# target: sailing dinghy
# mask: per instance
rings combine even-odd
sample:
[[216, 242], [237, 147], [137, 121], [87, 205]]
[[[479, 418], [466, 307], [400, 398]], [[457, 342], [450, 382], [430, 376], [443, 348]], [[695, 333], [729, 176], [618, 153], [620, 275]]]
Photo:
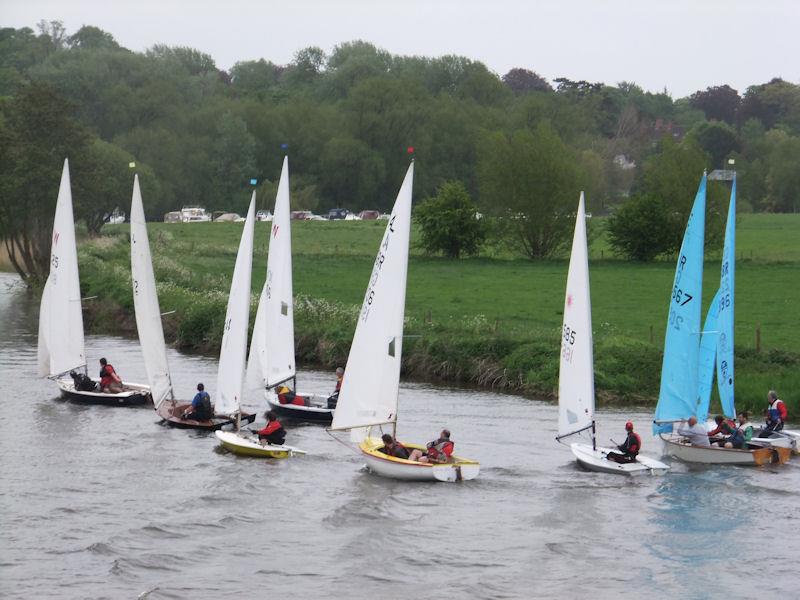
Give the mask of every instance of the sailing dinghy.
[[[218, 369], [216, 413], [227, 415], [235, 419], [243, 417], [240, 406], [244, 385], [249, 317], [255, 213], [255, 191], [251, 201], [237, 255], [227, 308]], [[289, 446], [262, 445], [249, 434], [241, 431], [237, 421], [237, 431], [232, 432], [216, 430], [215, 434], [222, 446], [233, 453], [250, 456], [256, 455], [268, 457], [284, 457], [303, 452]], [[254, 451], [254, 446], [262, 447], [263, 453], [258, 455]]]
[[592, 444], [573, 442], [570, 447], [579, 465], [591, 471], [628, 475], [665, 473], [670, 467], [660, 461], [638, 454], [636, 462], [621, 464], [608, 459], [607, 454], [617, 449], [597, 447], [596, 440], [594, 375], [593, 370], [593, 339], [591, 321], [591, 309], [584, 196], [581, 192], [577, 215], [568, 273], [562, 330], [559, 377], [559, 402], [558, 441], [586, 431], [591, 433]]
[[[390, 456], [379, 451], [384, 445], [380, 437], [370, 437], [371, 428], [390, 424], [396, 434], [399, 382], [402, 352], [404, 313], [410, 232], [413, 174], [413, 161], [408, 169], [389, 219], [376, 257], [359, 316], [346, 367], [344, 379], [330, 431], [351, 430], [351, 440], [356, 442], [369, 470], [381, 476], [404, 480], [439, 481], [460, 481], [476, 478], [480, 467], [478, 462], [455, 456], [451, 456], [451, 462], [439, 464], [422, 463]], [[424, 449], [424, 446], [402, 443], [407, 449]]]
[[[190, 406], [190, 402], [176, 399], [167, 358], [163, 329], [149, 242], [138, 176], [135, 174], [130, 215], [131, 261], [132, 282], [137, 329], [155, 410], [165, 423], [173, 427], [212, 430], [237, 423], [234, 416], [219, 414], [208, 420], [185, 419], [181, 418], [185, 410]], [[244, 420], [253, 421], [255, 414], [241, 415]]]
[[734, 393], [733, 331], [735, 264], [735, 179], [732, 188], [727, 221], [719, 290], [712, 302], [704, 324], [701, 329], [701, 305], [706, 195], [706, 177], [704, 173], [690, 214], [680, 252], [671, 295], [666, 333], [660, 392], [652, 430], [664, 440], [667, 453], [685, 462], [706, 464], [757, 465], [786, 462], [792, 453], [790, 448], [753, 446], [741, 449], [693, 445], [678, 432], [673, 432], [673, 425], [695, 416], [700, 424], [707, 421], [715, 363], [720, 400], [726, 417], [735, 418]]
[[[78, 389], [70, 373], [80, 371], [86, 374], [87, 366], [85, 355], [83, 324], [76, 242], [68, 161], [65, 158], [56, 207], [51, 245], [50, 271], [41, 298], [38, 339], [38, 367], [40, 375], [54, 380], [65, 398], [79, 403], [121, 406], [145, 404], [150, 398], [149, 388], [145, 385], [125, 382], [121, 393], [107, 393], [99, 391], [85, 391]], [[99, 378], [91, 378], [96, 383], [95, 390], [99, 390]]]
[[247, 383], [249, 389], [262, 388], [271, 410], [280, 416], [293, 419], [327, 424], [331, 422], [334, 408], [328, 406], [328, 395], [296, 393], [296, 370], [294, 340], [290, 205], [288, 157], [285, 156], [280, 178], [270, 236], [266, 279], [260, 295], [247, 366]]

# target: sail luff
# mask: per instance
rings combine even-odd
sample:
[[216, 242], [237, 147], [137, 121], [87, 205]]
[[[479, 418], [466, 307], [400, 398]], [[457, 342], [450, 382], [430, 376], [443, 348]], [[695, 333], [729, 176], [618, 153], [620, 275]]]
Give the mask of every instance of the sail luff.
[[403, 329], [410, 231], [413, 177], [413, 161], [408, 169], [387, 224], [373, 267], [364, 297], [348, 359], [345, 374], [331, 428], [335, 430], [351, 429], [356, 438], [362, 434], [364, 427], [395, 422], [396, 418], [402, 353]]
[[659, 398], [655, 413], [653, 430], [655, 434], [672, 430], [671, 422], [696, 415], [699, 404], [698, 391], [698, 364], [701, 328], [701, 311], [706, 189], [706, 175], [703, 174], [688, 221], [680, 251], [670, 298], [661, 375]]
[[43, 376], [55, 376], [86, 365], [77, 250], [68, 159], [65, 159], [58, 194], [51, 241], [50, 271], [43, 291], [40, 309], [38, 359], [39, 374]]
[[174, 396], [167, 356], [151, 253], [138, 175], [135, 175], [132, 196], [130, 216], [131, 262], [131, 274], [136, 324], [152, 398], [156, 409], [165, 400]]
[[567, 280], [562, 325], [559, 376], [559, 416], [558, 439], [586, 430], [590, 427], [594, 417], [595, 403], [593, 361], [593, 344], [587, 238], [584, 193], [580, 197], [574, 233]]
[[245, 373], [250, 300], [255, 211], [255, 192], [253, 192], [237, 255], [226, 312], [218, 369], [215, 408], [216, 413], [229, 415], [239, 411], [242, 394]]
[[723, 413], [730, 418], [736, 418], [734, 387], [734, 359], [735, 273], [736, 185], [736, 180], [734, 176], [730, 197], [723, 252], [720, 281], [719, 315], [718, 320], [720, 332], [717, 343], [717, 384]]

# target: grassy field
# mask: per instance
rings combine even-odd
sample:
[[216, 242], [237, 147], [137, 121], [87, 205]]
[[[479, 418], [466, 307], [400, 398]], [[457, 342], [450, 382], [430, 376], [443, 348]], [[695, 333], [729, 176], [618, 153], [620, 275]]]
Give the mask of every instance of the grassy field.
[[[492, 257], [454, 261], [425, 256], [414, 247], [409, 272], [404, 370], [407, 375], [505, 388], [540, 396], [553, 396], [557, 383], [557, 357], [567, 264], [565, 260], [534, 262], [510, 256], [505, 249], [492, 249]], [[738, 405], [760, 406], [767, 389], [774, 387], [795, 407], [800, 409], [800, 329], [795, 311], [800, 299], [800, 215], [743, 215], [738, 228], [736, 337]], [[597, 388], [601, 400], [650, 403], [657, 395], [667, 305], [674, 271], [674, 260], [637, 264], [615, 259], [600, 235], [590, 249]], [[385, 222], [294, 222], [293, 227], [294, 274], [298, 359], [328, 366], [345, 363], [357, 312]], [[182, 347], [215, 353], [218, 347], [229, 282], [242, 224], [201, 223], [197, 224], [151, 224], [150, 234], [162, 311], [178, 311], [165, 319], [167, 337]], [[106, 299], [92, 311], [95, 327], [133, 329], [126, 225], [107, 228], [106, 235], [81, 245], [81, 275], [86, 294]], [[265, 275], [268, 223], [258, 223], [253, 278], [253, 312]], [[704, 280], [704, 308], [709, 303], [718, 282], [719, 258], [709, 251]], [[760, 330], [760, 352], [756, 352], [756, 329]]]

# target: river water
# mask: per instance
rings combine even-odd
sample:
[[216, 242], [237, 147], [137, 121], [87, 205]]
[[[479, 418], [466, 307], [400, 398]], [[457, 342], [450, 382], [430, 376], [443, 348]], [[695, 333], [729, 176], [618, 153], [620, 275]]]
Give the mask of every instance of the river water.
[[[691, 468], [675, 462], [668, 476], [632, 478], [581, 472], [567, 447], [555, 443], [556, 406], [510, 395], [403, 384], [400, 393], [400, 438], [421, 441], [433, 438], [444, 425], [451, 429], [459, 453], [482, 461], [481, 477], [465, 484], [398, 483], [365, 473], [360, 458], [316, 426], [290, 426], [287, 442], [308, 451], [308, 456], [279, 461], [238, 458], [218, 449], [214, 436], [160, 426], [152, 409], [84, 407], [58, 400], [54, 383], [35, 377], [37, 305], [12, 275], [1, 274], [0, 285], [0, 367], [2, 486], [0, 490], [0, 595], [4, 598], [416, 598], [615, 598], [628, 591], [639, 597], [742, 598], [759, 589], [763, 597], [799, 597], [800, 587], [796, 564], [800, 549], [800, 459], [780, 468]], [[143, 361], [137, 341], [105, 336], [86, 336], [89, 364], [106, 355], [128, 381], [144, 381]], [[187, 397], [200, 380], [214, 393], [216, 360], [169, 352], [175, 387]], [[629, 417], [646, 433], [649, 413], [604, 411], [598, 420], [601, 438], [624, 436], [622, 424]], [[328, 391], [335, 381], [331, 373], [300, 372], [300, 389]], [[658, 442], [645, 435], [645, 452], [659, 454]], [[264, 403], [254, 393], [249, 404], [263, 413]]]

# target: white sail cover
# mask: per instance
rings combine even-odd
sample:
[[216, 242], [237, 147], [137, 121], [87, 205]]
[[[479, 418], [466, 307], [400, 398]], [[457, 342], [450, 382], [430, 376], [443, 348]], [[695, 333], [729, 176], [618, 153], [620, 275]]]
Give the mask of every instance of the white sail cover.
[[227, 307], [218, 368], [217, 387], [217, 396], [215, 402], [215, 413], [229, 415], [239, 411], [244, 381], [249, 315], [255, 211], [255, 192], [253, 192], [237, 255]]
[[577, 215], [569, 267], [563, 317], [559, 378], [559, 413], [558, 436], [563, 437], [590, 427], [593, 421], [595, 400], [593, 364], [593, 341], [591, 319], [591, 310], [584, 194], [581, 193]]
[[68, 160], [65, 159], [62, 173], [55, 214], [51, 244], [50, 272], [43, 291], [40, 308], [38, 347], [38, 367], [40, 376], [55, 376], [86, 365], [78, 264]]
[[[388, 222], [371, 274], [358, 320], [331, 429], [336, 430], [362, 428], [366, 426], [390, 423], [396, 420], [401, 359], [410, 231], [413, 172], [413, 162], [409, 167]], [[365, 429], [353, 430], [353, 439], [357, 440], [365, 435]]]
[[284, 160], [277, 193], [274, 215], [271, 228], [266, 279], [261, 293], [251, 347], [250, 361], [258, 355], [259, 365], [249, 364], [248, 381], [253, 381], [259, 369], [265, 387], [272, 387], [295, 376], [291, 239], [289, 173], [287, 156]]
[[130, 213], [131, 269], [134, 304], [137, 329], [152, 397], [156, 408], [167, 398], [172, 398], [173, 391], [165, 344], [159, 303], [157, 293], [141, 193], [137, 174], [135, 174]]

